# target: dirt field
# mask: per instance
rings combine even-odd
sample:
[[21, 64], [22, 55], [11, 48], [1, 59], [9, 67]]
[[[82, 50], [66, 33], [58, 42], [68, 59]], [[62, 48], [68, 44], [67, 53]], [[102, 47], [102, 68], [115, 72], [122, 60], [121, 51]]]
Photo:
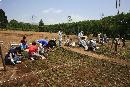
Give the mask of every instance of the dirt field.
[[10, 43], [14, 43], [12, 42], [17, 43], [19, 44], [21, 40], [24, 35], [27, 37], [28, 44], [32, 42], [34, 40], [44, 38], [48, 38], [48, 39], [52, 37], [52, 35], [56, 36], [57, 38], [57, 35], [56, 34], [44, 33], [29, 32], [15, 31], [0, 31], [0, 41], [1, 41], [5, 42], [3, 44], [3, 51], [4, 53], [7, 52], [8, 48], [10, 47]]
[[[130, 74], [129, 75], [130, 69], [130, 61], [128, 61], [116, 58], [109, 58], [108, 56], [102, 55], [103, 54], [99, 55], [97, 53], [84, 51], [82, 48], [71, 48], [65, 47], [63, 46], [64, 49], [59, 49], [55, 51], [57, 52], [51, 52], [47, 60], [43, 61], [34, 61], [36, 62], [30, 61], [26, 61], [21, 64], [19, 64], [15, 66], [7, 66], [7, 70], [6, 72], [0, 71], [0, 82], [3, 87], [11, 87], [11, 83], [13, 83], [12, 86], [17, 86], [31, 87], [35, 85], [36, 87], [43, 86], [43, 83], [45, 87], [56, 85], [54, 86], [61, 86], [67, 83], [69, 83], [65, 86], [70, 86], [75, 85], [77, 82], [77, 86], [85, 86], [83, 85], [92, 86], [105, 86], [107, 87], [112, 86], [110, 87], [115, 86], [117, 85], [122, 87], [125, 86], [129, 86]], [[11, 31], [0, 31], [0, 41], [4, 42], [2, 46], [3, 56], [7, 52], [10, 46], [10, 43], [19, 43], [23, 36], [26, 35], [27, 37], [28, 44], [37, 39], [41, 39], [45, 38], [49, 39], [53, 37], [57, 38], [57, 34], [55, 33], [35, 32], [12, 31]], [[73, 39], [75, 39], [78, 37], [74, 36], [69, 36]], [[76, 79], [78, 79], [85, 82], [80, 83], [81, 82]], [[72, 80], [72, 83], [68, 81]], [[58, 78], [59, 79], [61, 80], [59, 82]], [[33, 80], [33, 83], [30, 82]], [[63, 34], [63, 38], [64, 40], [64, 36]], [[57, 77], [55, 75], [56, 73]], [[6, 81], [5, 83], [3, 82]], [[41, 83], [42, 85], [39, 84]]]
[[[15, 43], [19, 44], [21, 40], [24, 35], [27, 37], [27, 41], [29, 41], [27, 43], [29, 44], [33, 41], [39, 39], [48, 39], [48, 40], [52, 38], [56, 38], [57, 40], [58, 36], [57, 33], [53, 33], [43, 32], [38, 32], [26, 31], [28, 32], [24, 31], [0, 31], [0, 41], [3, 41], [2, 50], [3, 54], [3, 58], [4, 57], [6, 53], [7, 53], [11, 43]], [[69, 37], [71, 37], [71, 38], [75, 39], [77, 37], [73, 35]], [[2, 63], [0, 58], [0, 67], [2, 67]], [[63, 39], [65, 39], [66, 35], [63, 35]]]
[[[57, 40], [58, 36], [57, 33], [40, 32], [35, 32], [29, 31], [31, 32], [27, 31], [29, 32], [21, 31], [0, 31], [0, 41], [3, 41], [2, 49], [3, 53], [3, 56], [6, 54], [9, 48], [11, 43], [15, 43], [19, 44], [20, 42], [20, 41], [24, 35], [27, 37], [28, 44], [29, 44], [33, 41], [37, 39], [48, 39], [48, 40], [52, 38], [56, 38]], [[99, 59], [103, 59], [115, 62], [118, 61], [120, 64], [121, 62], [128, 65], [129, 63], [130, 65], [129, 61], [127, 61], [120, 59], [116, 58], [118, 59], [114, 58], [112, 60], [109, 56], [99, 55], [95, 53], [87, 52], [86, 53], [83, 49], [79, 48], [73, 48], [75, 49], [71, 48], [73, 49], [66, 48], [68, 49], [79, 53], [88, 55]], [[75, 41], [77, 41], [77, 36], [73, 35], [71, 35], [70, 38], [71, 38]], [[119, 51], [124, 51], [126, 50], [127, 52], [127, 49], [123, 50], [121, 49], [123, 48], [119, 47]], [[66, 36], [67, 35], [63, 35], [63, 40], [65, 40]], [[127, 45], [128, 47], [130, 43], [127, 41]], [[117, 56], [113, 56], [111, 57], [115, 57]], [[109, 44], [108, 46], [110, 47]], [[0, 62], [1, 64], [1, 60]], [[107, 51], [107, 48], [106, 49]]]
[[[3, 51], [5, 54], [10, 46], [10, 43], [14, 43], [12, 42], [16, 43], [20, 43], [21, 40], [24, 35], [27, 37], [28, 44], [37, 39], [45, 39], [45, 38], [49, 40], [49, 39], [54, 38], [58, 39], [56, 38], [58, 38], [57, 33], [53, 33], [43, 32], [35, 32], [29, 31], [31, 32], [26, 31], [28, 32], [22, 31], [0, 31], [0, 41], [1, 41], [5, 42], [3, 44]], [[76, 37], [77, 36], [73, 35], [69, 37], [75, 39]], [[63, 41], [64, 39], [66, 36], [67, 35], [63, 35]]]
[[[0, 41], [3, 41], [2, 49], [3, 55], [4, 56], [7, 52], [9, 48], [11, 43], [15, 43], [19, 44], [20, 42], [20, 41], [24, 35], [27, 37], [28, 44], [29, 44], [33, 41], [37, 39], [48, 39], [48, 40], [52, 38], [56, 38], [57, 40], [58, 36], [57, 33], [40, 32], [35, 32], [29, 31], [31, 32], [27, 31], [28, 32], [22, 31], [0, 31]], [[110, 61], [117, 62], [123, 64], [129, 65], [130, 63], [129, 63], [130, 61], [127, 61], [120, 59], [113, 58], [112, 60], [109, 56], [100, 55], [93, 53], [89, 52], [85, 52], [83, 49], [79, 48], [70, 48], [72, 49], [66, 48], [75, 52], [76, 52], [87, 55], [91, 56], [95, 58], [102, 59]], [[77, 41], [77, 36], [73, 35], [71, 35], [70, 38], [71, 38], [75, 41]], [[63, 35], [63, 40], [65, 40], [66, 36], [67, 35]], [[127, 46], [129, 46], [129, 44], [127, 41]], [[0, 62], [0, 67], [1, 65], [1, 60]], [[120, 46], [120, 50], [122, 49]]]

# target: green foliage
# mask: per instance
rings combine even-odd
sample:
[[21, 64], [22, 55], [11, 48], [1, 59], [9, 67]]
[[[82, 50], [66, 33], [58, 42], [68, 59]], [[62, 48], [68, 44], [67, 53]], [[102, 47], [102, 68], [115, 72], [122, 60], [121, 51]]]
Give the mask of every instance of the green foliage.
[[15, 30], [29, 31], [38, 31], [38, 25], [33, 25], [29, 23], [27, 23], [19, 22], [13, 19], [14, 20], [11, 20], [8, 24], [8, 29]]
[[5, 17], [5, 13], [1, 8], [0, 11], [0, 28], [6, 28], [8, 22], [7, 17], [6, 15]]
[[28, 52], [24, 51], [22, 52], [23, 58], [24, 58], [28, 59], [29, 57], [29, 56]]
[[43, 20], [41, 19], [39, 23], [39, 26], [44, 26]]
[[38, 29], [40, 29], [37, 31], [43, 31], [44, 29], [44, 24], [42, 18], [39, 23]]
[[65, 34], [75, 34], [77, 35], [81, 30], [84, 31], [85, 36], [86, 35], [93, 34], [94, 36], [98, 36], [97, 35], [99, 32], [107, 34], [107, 36], [111, 37], [115, 37], [119, 35], [121, 37], [126, 36], [128, 39], [128, 34], [130, 34], [130, 24], [129, 26], [130, 20], [130, 13], [124, 14], [126, 13], [122, 13], [115, 16], [111, 16], [105, 17], [103, 19], [99, 20], [93, 20], [83, 21], [70, 23], [66, 23], [51, 25], [43, 25], [45, 26], [40, 28], [40, 32], [57, 32], [61, 29]]
[[[8, 28], [10, 29], [26, 31], [30, 31], [47, 32], [53, 32], [55, 33], [59, 31], [60, 30], [64, 32], [66, 34], [75, 34], [77, 35], [80, 31], [84, 31], [85, 36], [86, 35], [92, 34], [96, 37], [99, 32], [101, 33], [105, 33], [108, 37], [114, 37], [118, 36], [122, 37], [126, 36], [127, 39], [129, 39], [130, 31], [130, 13], [120, 13], [122, 14], [117, 14], [119, 15], [105, 17], [99, 20], [90, 20], [77, 22], [67, 23], [58, 24], [50, 25], [44, 25], [42, 18], [39, 23], [39, 25], [35, 25], [28, 23], [19, 22], [15, 20], [14, 19], [9, 22], [8, 24]], [[1, 17], [0, 19], [1, 23], [0, 27], [4, 28], [5, 26], [6, 28], [7, 21], [7, 17], [6, 17], [4, 12], [1, 8], [0, 13], [0, 17]]]

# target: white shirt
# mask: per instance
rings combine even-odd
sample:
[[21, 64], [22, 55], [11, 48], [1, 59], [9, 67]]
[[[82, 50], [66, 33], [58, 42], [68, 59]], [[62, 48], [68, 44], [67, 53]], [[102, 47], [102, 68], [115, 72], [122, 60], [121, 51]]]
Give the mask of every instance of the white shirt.
[[78, 35], [79, 38], [83, 36], [83, 33], [81, 31]]
[[62, 40], [62, 32], [60, 31], [58, 32], [59, 40]]

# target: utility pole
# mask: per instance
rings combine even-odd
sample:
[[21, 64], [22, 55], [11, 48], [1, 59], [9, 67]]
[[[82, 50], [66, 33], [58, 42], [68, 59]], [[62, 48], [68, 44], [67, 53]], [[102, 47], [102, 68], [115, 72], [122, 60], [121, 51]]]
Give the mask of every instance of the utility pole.
[[[116, 0], [116, 3], [117, 15], [121, 14], [120, 13], [120, 9], [121, 3], [120, 5], [121, 0]], [[118, 40], [114, 38], [115, 44], [114, 42], [115, 46], [115, 52], [117, 52], [118, 44]], [[116, 25], [116, 30], [118, 27], [117, 26], [117, 22]]]
[[120, 12], [121, 0], [116, 0], [116, 3], [117, 15], [121, 13]]
[[105, 28], [104, 21], [103, 20], [104, 14], [103, 12], [101, 16], [102, 21], [102, 32], [101, 32], [103, 35], [104, 31], [103, 33], [104, 29], [103, 28]]
[[36, 20], [37, 16], [33, 15], [31, 17], [32, 25], [35, 25]]
[[2, 47], [3, 41], [0, 41], [0, 57], [2, 60], [3, 65], [4, 69], [4, 71], [6, 71], [6, 67], [4, 61], [2, 51]]
[[32, 18], [32, 24], [34, 24], [35, 18], [37, 16], [33, 15], [32, 14], [31, 20]]

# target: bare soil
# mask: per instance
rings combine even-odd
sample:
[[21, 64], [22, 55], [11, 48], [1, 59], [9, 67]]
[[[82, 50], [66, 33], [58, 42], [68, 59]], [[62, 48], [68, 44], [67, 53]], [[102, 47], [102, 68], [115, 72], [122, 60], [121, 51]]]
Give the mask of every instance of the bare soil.
[[95, 58], [99, 60], [106, 60], [110, 62], [115, 62], [121, 65], [129, 65], [130, 67], [130, 61], [126, 61], [121, 59], [115, 59], [117, 58], [113, 59], [115, 58], [110, 58], [101, 54], [99, 55], [93, 52], [89, 51], [84, 51], [84, 49], [82, 48], [76, 48], [64, 47], [65, 49], [69, 50], [82, 54]]
[[[52, 84], [50, 82], [54, 79], [49, 76], [53, 76], [55, 80], [57, 84], [59, 80], [56, 79], [58, 78], [62, 81], [58, 83], [60, 84], [60, 86], [69, 82], [71, 78], [73, 81], [71, 82], [77, 83], [77, 79], [79, 79], [90, 82], [92, 84], [91, 82], [95, 81], [95, 84], [100, 84], [99, 82], [101, 81], [104, 87], [105, 86], [112, 86], [113, 84], [119, 84], [121, 83], [122, 85], [121, 86], [126, 83], [126, 84], [130, 82], [128, 81], [130, 76], [128, 72], [130, 72], [129, 68], [130, 66], [130, 61], [126, 61], [121, 59], [111, 58], [108, 57], [103, 55], [99, 55], [93, 52], [89, 51], [84, 51], [84, 49], [80, 48], [76, 48], [64, 47], [63, 45], [63, 48], [67, 49], [65, 50], [57, 50], [57, 52], [51, 53], [50, 57], [51, 58], [47, 60], [43, 60], [41, 65], [39, 64], [40, 62], [37, 63], [32, 61], [22, 62], [22, 63], [15, 66], [5, 66], [7, 67], [7, 71], [6, 72], [2, 71], [0, 71], [0, 83], [2, 82], [3, 87], [11, 87], [19, 85], [25, 87], [27, 87], [22, 84], [25, 84], [29, 87], [39, 87], [39, 84], [38, 84], [40, 76], [36, 74], [38, 73], [36, 72], [40, 72], [44, 75], [41, 77], [45, 80], [43, 82], [46, 86], [44, 87], [48, 87], [48, 84]], [[49, 39], [53, 37], [57, 38], [57, 34], [56, 33], [38, 32], [31, 32], [15, 31], [0, 31], [0, 41], [3, 41], [2, 49], [3, 55], [4, 56], [8, 50], [10, 46], [10, 43], [14, 42], [16, 43], [20, 43], [20, 41], [25, 34], [27, 37], [28, 44], [37, 39], [42, 39], [44, 38]], [[70, 72], [73, 75], [70, 75], [70, 79], [65, 76], [62, 76], [62, 74], [69, 75]], [[113, 83], [112, 80], [112, 78], [116, 79], [117, 80], [116, 82], [118, 83]], [[73, 38], [71, 39], [75, 39], [78, 38], [74, 35], [69, 37]], [[55, 77], [55, 73], [60, 76], [62, 77]], [[80, 58], [84, 57], [82, 60], [80, 59], [76, 59], [77, 57]], [[108, 85], [109, 81], [112, 84], [110, 85]], [[86, 56], [90, 56], [89, 57], [87, 60], [86, 57]], [[67, 50], [73, 51], [71, 52], [66, 51]], [[77, 85], [83, 85], [79, 83], [78, 83]], [[2, 66], [2, 63], [0, 63], [0, 66]], [[87, 55], [85, 56], [85, 58], [83, 55]], [[102, 80], [102, 78], [104, 79], [106, 80]], [[52, 58], [54, 58], [55, 59], [50, 59]], [[65, 51], [65, 53], [64, 55], [64, 51]], [[120, 73], [118, 71], [119, 69]], [[125, 82], [123, 83], [122, 81], [123, 81]], [[69, 84], [71, 84], [71, 83], [67, 83]], [[113, 76], [115, 75], [116, 77]], [[84, 83], [85, 84], [88, 82]], [[13, 83], [12, 85], [10, 84]], [[99, 86], [101, 85], [96, 85]], [[58, 55], [58, 59], [57, 57]], [[91, 59], [92, 57], [92, 61]], [[68, 66], [67, 64], [68, 62]], [[114, 70], [115, 68], [115, 72]]]

